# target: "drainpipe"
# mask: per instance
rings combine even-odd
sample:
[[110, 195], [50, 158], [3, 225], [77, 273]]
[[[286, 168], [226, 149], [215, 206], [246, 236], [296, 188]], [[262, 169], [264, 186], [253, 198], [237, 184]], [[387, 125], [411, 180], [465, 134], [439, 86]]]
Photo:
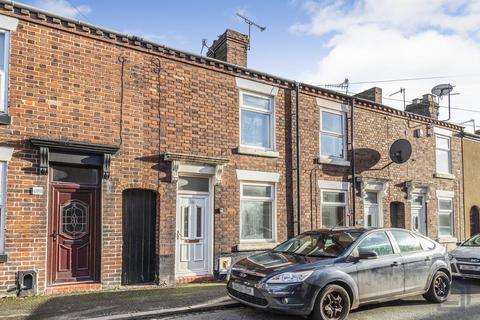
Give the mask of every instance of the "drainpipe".
[[352, 182], [352, 212], [353, 226], [357, 225], [356, 224], [356, 184], [355, 161], [355, 141], [354, 137], [355, 129], [355, 118], [354, 113], [355, 103], [355, 99], [353, 96], [351, 99], [351, 107], [352, 105], [351, 112], [351, 147], [352, 151], [351, 160]]
[[296, 151], [297, 155], [296, 160], [296, 171], [297, 177], [296, 181], [297, 205], [297, 234], [301, 234], [301, 205], [300, 201], [301, 197], [300, 193], [301, 191], [301, 167], [300, 154], [301, 156], [300, 147], [300, 124], [299, 117], [300, 119], [299, 103], [300, 85], [297, 81], [295, 84], [296, 88], [296, 142]]
[[462, 196], [461, 199], [463, 202], [463, 217], [464, 221], [463, 226], [464, 230], [463, 234], [465, 238], [461, 240], [466, 240], [467, 238], [467, 227], [470, 223], [470, 221], [467, 222], [467, 211], [465, 195], [465, 179], [464, 174], [465, 176], [464, 168], [465, 164], [464, 157], [464, 146], [465, 132], [463, 128], [461, 130], [461, 146], [462, 166], [462, 188], [461, 192]]

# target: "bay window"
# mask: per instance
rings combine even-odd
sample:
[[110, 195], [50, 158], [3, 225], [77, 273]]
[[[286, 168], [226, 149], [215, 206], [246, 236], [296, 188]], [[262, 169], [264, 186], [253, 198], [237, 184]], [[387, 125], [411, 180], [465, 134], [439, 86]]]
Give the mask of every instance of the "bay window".
[[246, 182], [241, 184], [241, 199], [240, 218], [241, 222], [240, 229], [240, 237], [241, 241], [275, 241], [275, 184], [265, 183], [254, 183]]
[[271, 96], [247, 92], [241, 92], [240, 95], [240, 142], [241, 146], [261, 149], [266, 150], [274, 150], [274, 108], [273, 97]]

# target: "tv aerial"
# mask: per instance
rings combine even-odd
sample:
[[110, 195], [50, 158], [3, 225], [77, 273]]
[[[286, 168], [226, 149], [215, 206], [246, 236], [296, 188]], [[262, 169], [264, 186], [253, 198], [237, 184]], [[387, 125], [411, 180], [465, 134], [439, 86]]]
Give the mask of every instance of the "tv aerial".
[[401, 87], [399, 90], [389, 95], [390, 97], [395, 95], [399, 93], [402, 93], [403, 97], [403, 110], [405, 110], [406, 106], [405, 92], [406, 90], [405, 88]]
[[265, 26], [261, 26], [252, 20], [245, 16], [237, 12], [236, 15], [242, 19], [244, 20], [244, 22], [248, 24], [248, 50], [250, 50], [251, 28], [253, 26], [257, 28], [262, 32], [266, 30], [266, 28]]
[[394, 163], [401, 164], [407, 162], [410, 158], [412, 153], [412, 149], [411, 144], [408, 140], [404, 139], [398, 139], [391, 145], [390, 150], [390, 158]]
[[348, 94], [349, 83], [349, 79], [348, 78], [344, 78], [346, 79], [342, 82], [337, 84], [325, 84], [324, 87], [329, 88], [333, 88], [338, 89], [345, 90], [346, 94]]
[[460, 93], [450, 93], [452, 92], [454, 87], [450, 84], [439, 84], [432, 88], [431, 93], [436, 96], [437, 96], [439, 100], [441, 100], [443, 96], [448, 96], [448, 112], [449, 114], [447, 119], [441, 121], [449, 121], [451, 117], [451, 95], [457, 95]]

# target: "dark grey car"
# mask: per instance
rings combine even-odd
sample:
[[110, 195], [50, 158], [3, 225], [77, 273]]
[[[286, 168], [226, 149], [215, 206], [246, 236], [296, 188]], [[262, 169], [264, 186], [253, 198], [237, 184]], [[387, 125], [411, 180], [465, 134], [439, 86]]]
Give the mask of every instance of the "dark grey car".
[[402, 229], [368, 229], [347, 228], [306, 232], [279, 245], [273, 250], [251, 256], [233, 265], [229, 272], [227, 290], [230, 297], [249, 306], [304, 316], [312, 314], [315, 319], [330, 319], [341, 320], [346, 318], [350, 310], [358, 308], [360, 305], [396, 299], [407, 296], [422, 294], [429, 301], [439, 303], [446, 301], [449, 297], [451, 285], [451, 273], [448, 255], [445, 248], [439, 244], [419, 234]]

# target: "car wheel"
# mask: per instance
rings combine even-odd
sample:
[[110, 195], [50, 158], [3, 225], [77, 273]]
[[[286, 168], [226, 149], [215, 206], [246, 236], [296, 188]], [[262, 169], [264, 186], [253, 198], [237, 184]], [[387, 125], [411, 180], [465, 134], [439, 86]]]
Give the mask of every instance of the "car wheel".
[[321, 291], [317, 298], [313, 312], [311, 318], [317, 320], [344, 320], [348, 316], [350, 309], [351, 305], [350, 298], [346, 290], [340, 286], [336, 285], [328, 285]]
[[423, 295], [426, 300], [435, 303], [442, 303], [446, 301], [449, 297], [451, 289], [451, 283], [450, 279], [447, 274], [439, 270], [434, 276], [428, 292]]

